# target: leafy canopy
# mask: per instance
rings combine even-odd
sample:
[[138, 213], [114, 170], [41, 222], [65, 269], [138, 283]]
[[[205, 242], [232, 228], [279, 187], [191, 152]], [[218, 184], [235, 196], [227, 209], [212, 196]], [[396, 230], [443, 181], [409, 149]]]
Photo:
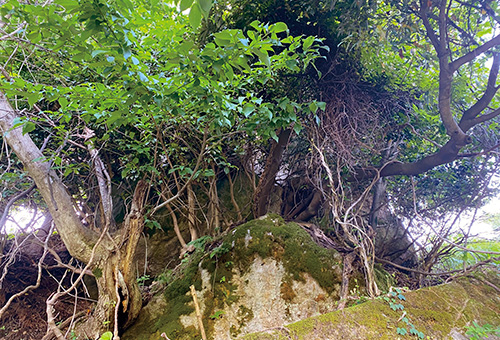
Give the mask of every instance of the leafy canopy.
[[[203, 45], [197, 42], [196, 31], [202, 17], [207, 15], [211, 6], [210, 0], [172, 2], [119, 0], [113, 1], [88, 1], [58, 0], [44, 7], [9, 0], [1, 10], [9, 25], [22, 25], [23, 29], [3, 43], [2, 64], [7, 64], [9, 77], [2, 77], [1, 89], [11, 98], [17, 97], [19, 106], [33, 112], [18, 120], [26, 132], [38, 133], [41, 126], [55, 136], [58, 143], [52, 150], [72, 139], [71, 147], [89, 142], [111, 151], [121, 159], [119, 167], [123, 176], [136, 178], [147, 173], [159, 173], [156, 167], [162, 152], [180, 162], [193, 146], [185, 140], [202, 140], [201, 135], [211, 136], [205, 149], [217, 154], [224, 136], [240, 134], [266, 139], [275, 138], [277, 129], [293, 125], [296, 132], [301, 130], [297, 117], [298, 112], [314, 112], [322, 105], [294, 102], [285, 97], [265, 98], [263, 89], [273, 85], [281, 72], [295, 73], [301, 71], [320, 55], [321, 41], [313, 37], [292, 37], [285, 23], [265, 24], [253, 21], [247, 31], [232, 29], [213, 34], [211, 41]], [[80, 170], [73, 166], [76, 151], [72, 148], [65, 156], [49, 155], [58, 158], [64, 177]], [[182, 175], [192, 175], [189, 162], [181, 166], [170, 165], [170, 173], [177, 170]], [[84, 126], [95, 132], [95, 136], [86, 136], [82, 130]], [[160, 146], [160, 133], [168, 143], [168, 148]], [[211, 175], [210, 170], [199, 174]], [[195, 148], [202, 144], [193, 143]]]

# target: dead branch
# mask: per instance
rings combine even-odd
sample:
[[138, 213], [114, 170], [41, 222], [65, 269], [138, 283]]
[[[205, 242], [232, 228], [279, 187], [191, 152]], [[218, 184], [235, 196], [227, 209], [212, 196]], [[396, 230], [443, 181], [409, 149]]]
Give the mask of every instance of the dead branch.
[[49, 240], [52, 233], [53, 228], [51, 227], [50, 231], [47, 236], [44, 243], [44, 250], [42, 255], [38, 262], [38, 271], [36, 283], [27, 287], [21, 291], [11, 296], [5, 304], [0, 310], [0, 319], [2, 318], [5, 312], [13, 301], [19, 297], [27, 293], [32, 290], [37, 289], [40, 285], [42, 274], [42, 265], [48, 252], [48, 247], [47, 245]]

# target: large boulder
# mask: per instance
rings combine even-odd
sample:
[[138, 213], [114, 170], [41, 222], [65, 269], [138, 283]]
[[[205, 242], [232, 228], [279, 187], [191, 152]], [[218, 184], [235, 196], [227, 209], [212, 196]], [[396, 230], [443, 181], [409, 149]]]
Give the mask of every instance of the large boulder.
[[226, 340], [238, 338], [253, 332], [282, 326], [306, 318], [335, 310], [339, 297], [342, 267], [342, 257], [335, 250], [319, 247], [302, 228], [294, 223], [286, 223], [278, 216], [273, 215], [249, 222], [230, 231], [226, 237], [206, 250], [198, 252], [185, 259], [179, 271], [164, 275], [166, 289], [162, 294], [154, 296], [149, 304], [145, 306], [137, 322], [123, 335], [122, 340], [158, 340], [163, 332], [169, 339], [182, 340], [200, 339], [200, 332], [190, 288], [194, 284], [201, 311], [203, 323], [209, 339]]
[[[498, 329], [500, 325], [500, 293], [496, 287], [500, 286], [500, 279], [497, 272], [496, 277], [489, 277], [486, 281], [477, 277], [462, 278], [450, 283], [409, 292], [399, 291], [394, 291], [394, 296], [390, 295], [375, 299], [356, 306], [310, 318], [276, 329], [270, 329], [266, 331], [247, 335], [244, 340], [272, 340], [285, 339], [308, 340], [332, 340], [385, 339], [389, 340], [400, 339], [443, 339], [464, 340], [471, 339], [466, 334], [469, 327], [479, 328], [488, 325], [490, 329]], [[489, 334], [487, 340], [500, 339], [496, 334]], [[392, 299], [396, 302], [392, 307], [399, 305], [394, 311], [391, 307]]]

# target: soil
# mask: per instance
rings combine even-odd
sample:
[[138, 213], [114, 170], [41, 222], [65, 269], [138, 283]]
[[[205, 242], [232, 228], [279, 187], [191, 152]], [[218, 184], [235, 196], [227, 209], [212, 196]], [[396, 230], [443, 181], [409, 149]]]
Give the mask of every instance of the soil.
[[[14, 300], [0, 320], [0, 340], [41, 340], [47, 331], [46, 312], [46, 301], [52, 293], [56, 292], [61, 279], [65, 288], [71, 285], [71, 280], [75, 279], [75, 275], [68, 272], [63, 268], [58, 267], [54, 256], [49, 253], [43, 263], [44, 267], [40, 284], [38, 288], [28, 292]], [[17, 240], [10, 240], [6, 243], [0, 265], [0, 307], [3, 307], [10, 297], [31, 285], [36, 285], [38, 271], [37, 267], [43, 251], [42, 247], [33, 241], [33, 235], [19, 236]], [[75, 313], [88, 310], [92, 303], [83, 292], [79, 292], [76, 299], [74, 290], [60, 300], [55, 306], [57, 318], [56, 323], [62, 322], [70, 317]], [[71, 258], [59, 236], [55, 234], [50, 239], [48, 245], [61, 259], [63, 263], [69, 263]], [[7, 263], [10, 252], [16, 248], [16, 242], [19, 246], [14, 261], [9, 265], [7, 272], [5, 267]], [[80, 265], [73, 260], [74, 267]], [[70, 332], [66, 338], [70, 339]], [[5, 270], [6, 274], [2, 280]]]

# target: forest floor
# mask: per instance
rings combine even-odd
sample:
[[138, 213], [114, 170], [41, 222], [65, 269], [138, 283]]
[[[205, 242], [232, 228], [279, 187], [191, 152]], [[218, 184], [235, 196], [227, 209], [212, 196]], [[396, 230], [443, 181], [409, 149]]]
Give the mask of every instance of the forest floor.
[[[67, 274], [65, 269], [58, 266], [53, 254], [49, 253], [45, 259], [39, 287], [17, 297], [11, 304], [0, 321], [0, 340], [41, 340], [47, 331], [46, 306], [46, 301], [58, 288], [62, 289], [71, 285], [71, 281], [76, 275]], [[1, 269], [0, 294], [0, 307], [4, 306], [11, 296], [23, 291], [27, 287], [36, 284], [38, 273], [38, 262], [43, 252], [43, 247], [33, 242], [23, 242], [23, 238], [16, 240], [9, 240], [6, 245], [4, 253], [8, 257], [4, 257]], [[71, 322], [71, 318], [75, 313], [84, 314], [92, 306], [92, 301], [81, 294], [76, 300], [74, 291], [68, 294], [56, 304], [55, 308], [58, 322]], [[59, 236], [54, 234], [49, 241], [49, 246], [64, 263], [68, 263], [71, 258]], [[8, 267], [8, 271], [4, 270], [10, 252], [17, 243], [18, 247], [12, 261]], [[66, 338], [71, 340], [71, 334], [67, 334]]]

